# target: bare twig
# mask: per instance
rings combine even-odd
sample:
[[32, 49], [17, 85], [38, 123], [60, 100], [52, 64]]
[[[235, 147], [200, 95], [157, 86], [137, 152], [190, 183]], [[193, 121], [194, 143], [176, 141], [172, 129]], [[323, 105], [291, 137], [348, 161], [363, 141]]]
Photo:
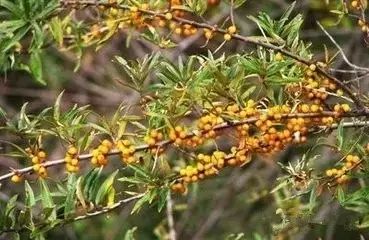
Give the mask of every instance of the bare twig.
[[342, 56], [347, 65], [348, 65], [354, 69], [357, 70], [361, 70], [367, 72], [369, 72], [369, 68], [365, 68], [365, 67], [358, 66], [350, 62], [347, 57], [343, 50], [340, 46], [329, 33], [325, 29], [318, 21], [317, 24], [326, 35], [337, 48]]

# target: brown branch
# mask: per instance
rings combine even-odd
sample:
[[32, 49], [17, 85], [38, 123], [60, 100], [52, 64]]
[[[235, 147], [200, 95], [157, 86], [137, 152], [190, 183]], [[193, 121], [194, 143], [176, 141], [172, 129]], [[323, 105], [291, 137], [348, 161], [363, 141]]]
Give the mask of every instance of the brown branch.
[[[329, 117], [337, 117], [337, 113], [329, 111], [325, 111], [318, 113], [298, 113], [282, 114], [282, 119], [295, 118], [300, 118]], [[217, 131], [235, 127], [244, 124], [254, 123], [260, 118], [256, 117], [251, 117], [246, 119], [242, 120], [229, 121], [215, 126], [212, 130]], [[163, 148], [168, 145], [174, 142], [171, 140], [164, 140], [152, 146], [145, 144], [143, 144], [135, 147], [135, 152], [158, 148]], [[34, 171], [32, 166], [19, 169], [14, 169], [10, 172], [1, 176], [0, 177], [0, 182], [13, 176], [17, 174], [21, 175], [33, 172]], [[65, 164], [65, 159], [57, 159], [59, 160], [47, 161], [39, 165], [46, 168], [55, 166]], [[369, 117], [369, 113], [361, 111], [356, 111], [358, 112], [353, 112], [344, 114], [339, 117]], [[199, 131], [194, 131], [186, 135], [185, 139], [187, 139], [200, 134], [204, 134], [209, 131], [205, 131], [197, 132]], [[91, 158], [93, 154], [83, 154], [78, 156], [79, 160], [87, 160]], [[114, 149], [107, 154], [109, 156], [114, 155], [118, 155], [121, 153], [118, 149]]]
[[[232, 34], [231, 36], [233, 39], [263, 47], [277, 51], [303, 64], [309, 66], [316, 63], [315, 61], [307, 60], [300, 56], [286, 49], [282, 46], [278, 46], [265, 42], [260, 39], [253, 37], [249, 37], [243, 36], [239, 34]], [[335, 77], [331, 75], [323, 68], [319, 66], [316, 66], [316, 70], [318, 73], [334, 82], [337, 85], [352, 99], [358, 109], [359, 109], [369, 114], [369, 110], [358, 97], [354, 94], [350, 88], [341, 81]], [[63, 0], [60, 2], [64, 5], [93, 6], [101, 6], [120, 9], [129, 10], [131, 6], [124, 5], [120, 5], [116, 3], [104, 3], [93, 1], [86, 0], [86, 1]], [[218, 33], [225, 34], [227, 33], [227, 30], [206, 23], [202, 23], [184, 18], [175, 16], [171, 19], [182, 24], [188, 24], [197, 28], [208, 29]], [[157, 16], [165, 19], [165, 12], [159, 12], [150, 10], [138, 9], [139, 12], [153, 16]]]

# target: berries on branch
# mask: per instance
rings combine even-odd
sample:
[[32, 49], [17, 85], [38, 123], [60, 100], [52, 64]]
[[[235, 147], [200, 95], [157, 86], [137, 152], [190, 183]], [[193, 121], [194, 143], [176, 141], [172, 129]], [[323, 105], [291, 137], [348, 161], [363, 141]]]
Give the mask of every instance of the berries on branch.
[[74, 173], [79, 171], [79, 163], [78, 154], [78, 150], [74, 145], [73, 147], [72, 145], [68, 147], [66, 154], [64, 159], [66, 163], [66, 168], [67, 172]]
[[92, 150], [92, 155], [91, 162], [95, 167], [106, 166], [108, 162], [108, 158], [107, 156], [110, 151], [113, 147], [113, 143], [109, 140], [108, 139], [104, 139], [98, 147]]

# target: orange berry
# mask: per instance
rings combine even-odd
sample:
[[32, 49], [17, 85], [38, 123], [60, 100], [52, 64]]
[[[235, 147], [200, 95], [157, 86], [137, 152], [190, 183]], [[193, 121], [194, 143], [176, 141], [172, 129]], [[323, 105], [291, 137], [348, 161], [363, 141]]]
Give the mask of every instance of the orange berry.
[[131, 8], [130, 6], [130, 11], [133, 12], [137, 12], [138, 11], [138, 7], [136, 6], [132, 6]]
[[46, 158], [46, 153], [44, 151], [40, 151], [37, 153], [37, 157], [40, 159], [42, 159]]
[[354, 8], [357, 8], [359, 5], [358, 1], [355, 0], [351, 2], [351, 6]]
[[105, 147], [111, 148], [113, 144], [112, 143], [112, 142], [107, 139], [104, 139], [101, 144], [102, 145], [107, 146]]
[[32, 163], [35, 164], [40, 162], [38, 157], [37, 156], [33, 156], [35, 157], [32, 157]]
[[11, 177], [11, 181], [15, 183], [18, 183], [22, 181], [22, 176], [20, 175], [14, 174], [16, 175], [14, 175]]
[[167, 13], [166, 12], [165, 17], [167, 20], [171, 20], [173, 17], [171, 13]]
[[231, 35], [227, 33], [225, 34], [224, 35], [224, 40], [226, 41], [230, 41], [232, 37], [231, 36]]
[[233, 26], [228, 27], [228, 33], [233, 34], [237, 31], [237, 29], [235, 25], [231, 25]]
[[283, 55], [279, 52], [275, 55], [274, 59], [277, 61], [282, 61], [283, 59]]
[[68, 148], [67, 153], [71, 155], [76, 155], [78, 153], [78, 149], [76, 147], [72, 146]]
[[311, 64], [309, 67], [310, 70], [314, 72], [316, 69], [316, 65], [315, 64]]
[[79, 161], [77, 161], [79, 160], [75, 158], [73, 159], [72, 160], [70, 164], [73, 166], [77, 166]]

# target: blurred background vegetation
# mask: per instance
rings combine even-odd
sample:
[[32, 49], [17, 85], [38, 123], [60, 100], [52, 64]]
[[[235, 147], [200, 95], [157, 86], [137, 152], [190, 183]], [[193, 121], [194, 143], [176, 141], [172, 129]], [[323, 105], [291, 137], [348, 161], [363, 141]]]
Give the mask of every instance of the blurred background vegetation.
[[[308, 147], [297, 147], [293, 146], [277, 156], [260, 156], [260, 161], [256, 161], [242, 169], [226, 169], [219, 177], [207, 180], [191, 188], [187, 196], [177, 196], [174, 200], [174, 215], [178, 239], [359, 239], [361, 235], [369, 239], [369, 231], [349, 227], [351, 222], [356, 220], [355, 214], [343, 209], [327, 192], [322, 196], [320, 204], [311, 206], [311, 201], [305, 197], [299, 198], [288, 198], [294, 194], [293, 190], [282, 187], [277, 191], [271, 192], [278, 184], [277, 180], [284, 171], [276, 162], [295, 164]], [[174, 62], [180, 57], [185, 57], [194, 54], [207, 54], [208, 49], [215, 51], [223, 40], [219, 39], [212, 40], [205, 48], [203, 39], [199, 33], [187, 38], [174, 38], [178, 44], [177, 48], [162, 49], [142, 39], [137, 39], [137, 35], [128, 36], [127, 32], [121, 31], [105, 43], [97, 51], [94, 46], [84, 50], [79, 68], [74, 71], [77, 60], [77, 55], [69, 51], [61, 51], [52, 45], [46, 48], [42, 55], [44, 86], [38, 82], [27, 72], [22, 70], [2, 72], [0, 76], [0, 106], [11, 116], [15, 116], [25, 102], [29, 102], [28, 112], [38, 112], [52, 105], [60, 92], [65, 90], [62, 104], [64, 109], [74, 105], [90, 105], [93, 110], [104, 116], [111, 116], [122, 102], [138, 107], [142, 96], [121, 84], [127, 81], [127, 77], [119, 64], [114, 61], [116, 55], [128, 59], [142, 58], [149, 53], [159, 51]], [[298, 0], [293, 13], [302, 13], [304, 20], [300, 38], [312, 42], [312, 49], [316, 59], [324, 59], [325, 47], [332, 56], [337, 50], [317, 24], [318, 20], [341, 46], [352, 63], [367, 66], [369, 62], [366, 37], [358, 27], [355, 19], [346, 16], [341, 18], [331, 10], [337, 10], [340, 1], [306, 0]], [[156, 209], [145, 207], [138, 214], [130, 216], [131, 208], [127, 206], [111, 213], [57, 228], [47, 234], [46, 239], [124, 239], [128, 230], [133, 231], [137, 239], [164, 239], [167, 234], [165, 211], [158, 213]], [[264, 11], [274, 18], [279, 18], [292, 2], [285, 0], [249, 0], [234, 12], [234, 19], [243, 35], [250, 36], [259, 34], [257, 26], [246, 17]], [[229, 14], [229, 5], [221, 0], [219, 5], [209, 8], [204, 17], [220, 24]], [[254, 48], [242, 42], [232, 41], [221, 48], [215, 55], [239, 53]], [[8, 196], [16, 192], [22, 192], [24, 188], [4, 183], [0, 190], [0, 201], [8, 201]], [[332, 158], [332, 153], [325, 148], [318, 148], [319, 157], [315, 167], [324, 169]], [[22, 167], [24, 163], [11, 158], [0, 156], [0, 170]], [[47, 146], [51, 158], [57, 158], [63, 155], [63, 148], [59, 142], [48, 142]], [[285, 222], [285, 212], [294, 219], [292, 224]], [[54, 176], [64, 170], [55, 167], [50, 175]], [[310, 208], [315, 208], [314, 214], [300, 215]], [[368, 80], [363, 78], [361, 88], [368, 89]], [[82, 16], [87, 18], [96, 17], [90, 12], [83, 12]], [[343, 61], [336, 61], [334, 68], [341, 68]], [[1, 136], [16, 143], [21, 140]], [[157, 80], [151, 77], [149, 85]], [[4, 234], [0, 239], [9, 239]], [[1, 148], [6, 152], [7, 144]]]

